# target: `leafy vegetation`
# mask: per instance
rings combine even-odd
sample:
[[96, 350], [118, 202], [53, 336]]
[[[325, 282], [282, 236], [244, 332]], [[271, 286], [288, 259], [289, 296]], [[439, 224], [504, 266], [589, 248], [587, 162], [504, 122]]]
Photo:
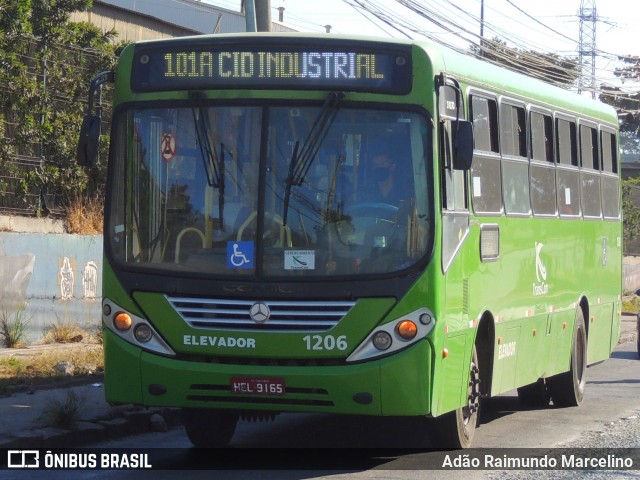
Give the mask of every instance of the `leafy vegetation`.
[[623, 221], [623, 238], [626, 249], [638, 239], [640, 239], [640, 208], [637, 207], [640, 205], [640, 178], [630, 178], [622, 181], [622, 199]]
[[[71, 12], [90, 9], [92, 0], [0, 0], [0, 91], [0, 167], [21, 179], [13, 189], [36, 214], [47, 213], [52, 205], [64, 211], [71, 205], [73, 199], [88, 192], [104, 192], [105, 168], [99, 165], [89, 171], [79, 167], [75, 161], [75, 151], [89, 84], [96, 73], [111, 68], [115, 60], [114, 30], [104, 33], [90, 23], [74, 23], [69, 21]], [[18, 158], [29, 159], [25, 169], [25, 161], [17, 162]], [[1, 189], [7, 191], [11, 186]]]
[[[61, 386], [67, 383], [81, 382], [100, 374], [104, 370], [103, 351], [102, 345], [98, 343], [85, 342], [71, 345], [57, 345], [53, 348], [39, 348], [35, 346], [17, 351], [3, 351], [0, 357], [0, 395], [41, 387]], [[72, 374], [61, 373], [60, 369], [56, 368], [62, 361], [67, 363]]]
[[636, 295], [625, 295], [622, 300], [622, 312], [629, 314], [637, 314], [640, 309], [640, 298]]
[[78, 325], [70, 320], [66, 319], [59, 319], [55, 324], [47, 326], [45, 330], [42, 342], [46, 344], [57, 343], [78, 343], [83, 341], [85, 337], [89, 337], [89, 334]]
[[27, 330], [29, 323], [25, 316], [25, 305], [20, 305], [16, 311], [12, 313], [4, 312], [0, 313], [0, 341], [5, 348], [15, 348], [23, 346], [25, 342]]
[[53, 399], [43, 412], [40, 418], [46, 425], [55, 428], [61, 428], [70, 429], [80, 419], [79, 410], [81, 403], [80, 397], [71, 389], [63, 400]]

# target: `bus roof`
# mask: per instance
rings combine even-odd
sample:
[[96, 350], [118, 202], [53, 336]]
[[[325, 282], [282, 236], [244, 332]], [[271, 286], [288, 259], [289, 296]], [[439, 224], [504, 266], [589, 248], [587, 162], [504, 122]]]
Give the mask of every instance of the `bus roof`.
[[303, 39], [311, 41], [373, 43], [380, 45], [394, 45], [413, 46], [423, 51], [428, 57], [433, 67], [434, 74], [444, 73], [469, 86], [488, 90], [505, 96], [531, 100], [535, 99], [539, 104], [562, 108], [568, 112], [579, 112], [610, 123], [617, 123], [615, 108], [601, 102], [524, 74], [481, 60], [428, 40], [397, 39], [381, 37], [337, 34], [249, 32], [243, 33], [199, 35], [158, 40], [139, 41], [135, 45], [150, 46], [154, 44], [165, 45], [212, 41], [214, 39], [224, 42], [231, 42], [235, 40], [246, 40], [250, 38], [276, 40], [280, 38], [284, 40]]

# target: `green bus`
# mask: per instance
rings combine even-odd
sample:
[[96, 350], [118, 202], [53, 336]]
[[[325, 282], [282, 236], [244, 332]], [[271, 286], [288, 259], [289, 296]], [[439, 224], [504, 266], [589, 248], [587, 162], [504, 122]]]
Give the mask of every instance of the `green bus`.
[[92, 84], [78, 149], [80, 165], [94, 165], [100, 128], [100, 106], [95, 98], [104, 83], [114, 82], [104, 237], [103, 306], [106, 399], [113, 404], [182, 407], [186, 433], [195, 446], [227, 446], [240, 419], [268, 419], [281, 412], [294, 412], [415, 417], [415, 427], [444, 447], [470, 447], [478, 421], [481, 399], [516, 389], [522, 401], [539, 405], [576, 406], [583, 401], [586, 365], [608, 358], [618, 339], [621, 316], [621, 222], [617, 115], [609, 106], [426, 42], [348, 36], [251, 34], [202, 36], [136, 43], [122, 49], [116, 70], [98, 75]]

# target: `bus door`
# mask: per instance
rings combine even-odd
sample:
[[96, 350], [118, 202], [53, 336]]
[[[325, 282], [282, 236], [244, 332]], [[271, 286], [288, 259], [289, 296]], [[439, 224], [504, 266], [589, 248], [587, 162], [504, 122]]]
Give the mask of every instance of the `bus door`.
[[469, 123], [464, 121], [464, 110], [462, 93], [456, 82], [443, 76], [438, 91], [439, 149], [441, 184], [442, 240], [442, 271], [445, 276], [445, 307], [440, 317], [447, 325], [444, 348], [453, 353], [442, 363], [440, 387], [436, 390], [443, 393], [434, 405], [438, 413], [449, 411], [459, 407], [465, 400], [466, 388], [463, 376], [467, 374], [473, 338], [469, 338], [468, 323], [468, 289], [467, 279], [464, 269], [464, 252], [460, 249], [469, 233], [470, 218], [468, 204], [468, 184], [467, 179], [472, 149], [472, 137]]

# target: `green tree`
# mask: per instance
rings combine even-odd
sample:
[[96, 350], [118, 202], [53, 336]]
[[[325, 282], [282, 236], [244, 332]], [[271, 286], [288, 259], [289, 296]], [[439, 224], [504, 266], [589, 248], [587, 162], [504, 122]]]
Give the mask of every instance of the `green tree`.
[[[622, 122], [620, 128], [620, 138], [622, 157], [622, 161], [634, 161], [636, 162], [640, 160], [640, 90], [632, 93], [623, 92], [621, 88], [602, 85], [600, 99], [603, 102], [613, 106], [620, 114]], [[613, 73], [624, 82], [627, 81], [636, 81], [640, 80], [640, 56], [624, 56], [619, 58], [622, 62], [622, 66], [615, 69]]]
[[[50, 203], [62, 209], [68, 206], [72, 198], [84, 192], [102, 192], [104, 183], [104, 172], [98, 167], [88, 172], [76, 165], [75, 150], [89, 85], [94, 75], [113, 66], [115, 45], [111, 42], [115, 35], [114, 31], [104, 33], [89, 23], [74, 23], [69, 20], [71, 13], [88, 9], [92, 5], [92, 0], [0, 0], [0, 118], [0, 164], [5, 171], [10, 171], [22, 178], [16, 188], [30, 206], [37, 210]], [[30, 168], [21, 168], [17, 158], [28, 158]]]
[[622, 181], [622, 200], [623, 222], [623, 236], [625, 248], [625, 253], [636, 254], [640, 253], [640, 208], [638, 208], [640, 196], [640, 178], [632, 178]]
[[[616, 108], [622, 121], [620, 127], [620, 138], [621, 160], [629, 162], [640, 162], [640, 91], [630, 93], [624, 92], [621, 88], [602, 85], [601, 90], [600, 100]], [[640, 178], [630, 178], [622, 183], [623, 223], [625, 246], [625, 252], [637, 255], [640, 251], [640, 204]], [[640, 81], [640, 56], [623, 56], [618, 59], [622, 61], [622, 65], [614, 70], [614, 75], [623, 81]]]

